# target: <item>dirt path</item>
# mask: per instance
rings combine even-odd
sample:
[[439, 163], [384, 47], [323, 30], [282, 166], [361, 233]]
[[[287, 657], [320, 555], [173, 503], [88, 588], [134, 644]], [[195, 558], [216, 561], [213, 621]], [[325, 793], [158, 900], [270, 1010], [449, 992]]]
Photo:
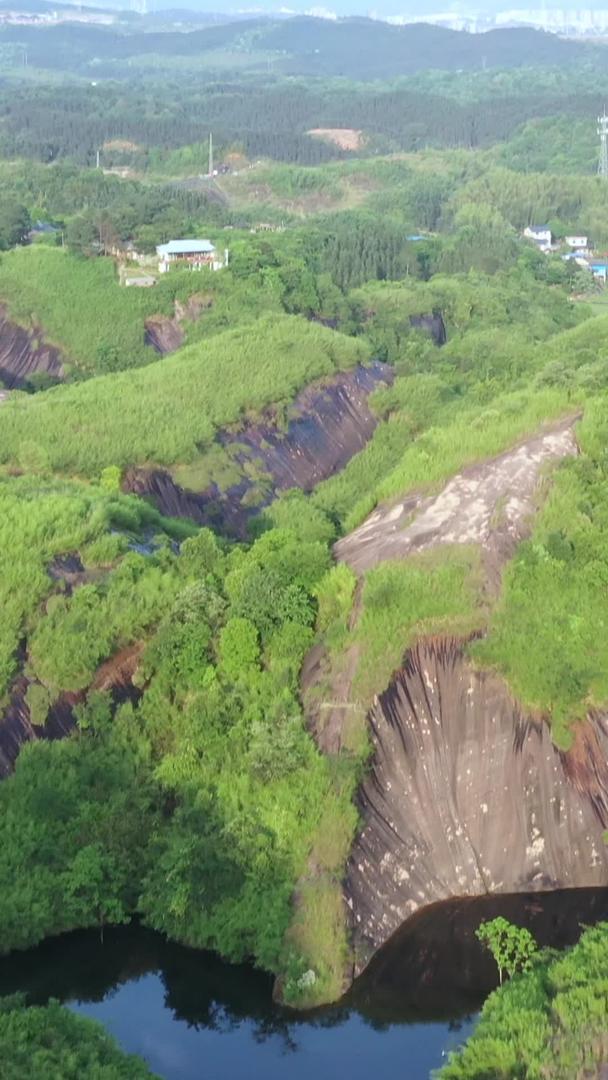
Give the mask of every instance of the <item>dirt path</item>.
[[578, 416], [570, 417], [495, 458], [470, 467], [455, 475], [438, 495], [413, 494], [398, 502], [375, 510], [363, 524], [335, 545], [336, 558], [347, 563], [359, 574], [386, 560], [400, 558], [442, 544], [481, 544], [489, 569], [497, 568], [510, 556], [516, 545], [525, 535], [530, 517], [535, 508], [535, 498], [544, 467], [578, 452], [573, 426]]

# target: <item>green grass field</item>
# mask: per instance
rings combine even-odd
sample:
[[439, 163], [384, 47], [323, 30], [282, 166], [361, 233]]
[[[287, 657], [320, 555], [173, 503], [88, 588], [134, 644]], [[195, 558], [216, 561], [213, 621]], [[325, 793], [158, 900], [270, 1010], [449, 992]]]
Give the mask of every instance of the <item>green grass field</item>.
[[95, 476], [106, 466], [151, 463], [166, 465], [193, 461], [221, 426], [235, 423], [271, 404], [287, 403], [308, 383], [366, 360], [369, 351], [363, 341], [344, 336], [295, 316], [267, 316], [256, 323], [255, 336], [247, 326], [192, 345], [145, 368], [100, 377], [75, 386], [59, 387], [40, 395], [15, 397], [4, 405], [0, 417], [0, 459], [5, 463], [26, 464], [29, 468]]

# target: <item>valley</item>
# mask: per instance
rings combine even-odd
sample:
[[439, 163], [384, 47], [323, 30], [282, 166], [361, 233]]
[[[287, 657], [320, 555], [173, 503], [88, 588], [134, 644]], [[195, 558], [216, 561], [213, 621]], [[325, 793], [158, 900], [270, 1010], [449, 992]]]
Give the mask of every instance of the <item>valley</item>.
[[[595, 125], [607, 48], [530, 31], [495, 31], [481, 36], [362, 20], [259, 18], [177, 27], [175, 15], [131, 13], [105, 23], [1, 21], [0, 34], [0, 1051], [14, 1080], [35, 1060], [35, 1079], [194, 1077], [202, 1053], [210, 1077], [281, 1076], [287, 1047], [295, 1076], [335, 1076], [336, 1060], [363, 1077], [382, 1054], [395, 1070], [412, 1058], [412, 1080], [495, 1080], [602, 1075], [608, 1003], [602, 981], [608, 947], [608, 540], [608, 317], [605, 312], [606, 182], [596, 171]], [[503, 917], [539, 945], [519, 967], [499, 966], [475, 935], [481, 923]]]

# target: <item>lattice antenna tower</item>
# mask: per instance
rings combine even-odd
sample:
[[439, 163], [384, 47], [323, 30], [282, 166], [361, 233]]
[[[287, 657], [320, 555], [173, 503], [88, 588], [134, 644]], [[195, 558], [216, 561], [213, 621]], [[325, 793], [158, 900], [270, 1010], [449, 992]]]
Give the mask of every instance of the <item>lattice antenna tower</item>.
[[598, 123], [597, 132], [600, 138], [600, 151], [598, 169], [598, 174], [603, 180], [608, 181], [608, 117], [606, 113], [606, 108], [604, 107], [602, 116], [598, 117]]

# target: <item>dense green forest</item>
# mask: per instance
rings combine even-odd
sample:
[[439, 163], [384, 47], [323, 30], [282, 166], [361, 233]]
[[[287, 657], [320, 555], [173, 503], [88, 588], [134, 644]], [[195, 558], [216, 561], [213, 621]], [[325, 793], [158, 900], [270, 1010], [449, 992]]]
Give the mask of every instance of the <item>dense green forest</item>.
[[241, 68], [268, 70], [269, 65], [282, 74], [313, 76], [343, 76], [368, 80], [384, 79], [430, 69], [469, 70], [486, 66], [503, 68], [554, 65], [584, 61], [603, 66], [604, 51], [531, 29], [518, 28], [490, 32], [482, 36], [427, 25], [391, 26], [379, 20], [353, 18], [336, 21], [311, 17], [282, 20], [263, 18], [229, 22], [185, 33], [169, 29], [164, 33], [142, 30], [135, 24], [128, 27], [97, 27], [68, 23], [39, 31], [38, 27], [3, 26], [0, 43], [14, 64], [23, 63], [23, 50], [27, 51], [29, 63], [42, 68], [103, 75], [124, 75], [126, 68], [150, 66], [168, 71], [177, 57], [184, 68], [190, 66], [205, 71], [223, 71]]
[[99, 1024], [75, 1015], [54, 1001], [43, 1007], [26, 1007], [25, 1001], [16, 996], [0, 999], [0, 1043], [3, 1065], [3, 1074], [7, 1080], [21, 1080], [25, 1075], [46, 1077], [50, 1080], [82, 1080], [82, 1076], [102, 1077], [106, 1080], [153, 1080], [153, 1075], [139, 1058], [123, 1054]]
[[540, 954], [535, 960], [531, 971], [518, 975], [501, 990], [494, 993], [486, 1000], [476, 1031], [464, 1049], [452, 1055], [450, 1061], [436, 1076], [442, 1080], [496, 1080], [500, 1077], [550, 1076], [556, 1080], [566, 1080], [586, 1073], [603, 1054], [607, 1020], [606, 965], [608, 942], [608, 924], [604, 923], [585, 931], [579, 943], [562, 955], [549, 951]]
[[[357, 794], [371, 761], [366, 714], [418, 639], [430, 635], [466, 637], [468, 660], [504, 678], [519, 707], [540, 718], [563, 753], [607, 700], [605, 586], [607, 579], [608, 310], [605, 286], [568, 256], [567, 234], [587, 235], [599, 261], [608, 242], [608, 186], [598, 176], [595, 125], [607, 49], [518, 30], [474, 36], [363, 20], [250, 20], [166, 33], [134, 16], [119, 26], [0, 27], [0, 299], [2, 370], [20, 372], [24, 349], [31, 363], [16, 389], [0, 389], [0, 742], [6, 717], [24, 714], [40, 739], [25, 738], [12, 773], [0, 783], [0, 953], [31, 947], [52, 934], [138, 919], [173, 939], [277, 975], [276, 994], [298, 1008], [339, 999], [354, 960], [343, 894], [345, 868], [362, 820]], [[542, 473], [525, 536], [490, 583], [478, 544], [442, 545], [356, 573], [335, 558], [334, 543], [395, 498], [433, 496], [463, 469], [489, 460], [566, 418], [574, 427], [579, 453]], [[591, 1057], [603, 1061], [601, 971], [608, 933], [602, 924], [563, 957], [541, 952], [531, 968], [488, 999], [472, 1041], [442, 1071], [446, 1078], [570, 1076]], [[0, 1001], [0, 1046], [10, 1077], [33, 1058], [41, 1076], [147, 1076], [144, 1065], [124, 1058], [100, 1030], [52, 1003], [42, 1008]], [[310, 423], [307, 393], [329, 400], [338, 380], [375, 362], [389, 365], [379, 386], [340, 407], [371, 414], [368, 432], [346, 463], [300, 490], [272, 483], [266, 454], [287, 444], [294, 422]], [[228, 501], [253, 484], [243, 529], [199, 527], [177, 499], [167, 517], [151, 499], [127, 493], [133, 472], [164, 477], [204, 501], [210, 488]], [[159, 272], [154, 248], [168, 239], [199, 236], [229, 254], [222, 270]], [[351, 715], [336, 752], [325, 750], [312, 718], [335, 673], [348, 673]], [[526, 225], [549, 225], [554, 249], [545, 254], [522, 236]], [[44, 726], [59, 711], [69, 716], [70, 735], [47, 741]], [[151, 345], [150, 324], [177, 334], [165, 356]], [[328, 668], [317, 686], [302, 676], [314, 655]], [[61, 357], [62, 375], [48, 376], [44, 358], [50, 347]], [[146, 272], [150, 288], [124, 287], [125, 277]], [[208, 132], [214, 134], [216, 175], [209, 176]]]

